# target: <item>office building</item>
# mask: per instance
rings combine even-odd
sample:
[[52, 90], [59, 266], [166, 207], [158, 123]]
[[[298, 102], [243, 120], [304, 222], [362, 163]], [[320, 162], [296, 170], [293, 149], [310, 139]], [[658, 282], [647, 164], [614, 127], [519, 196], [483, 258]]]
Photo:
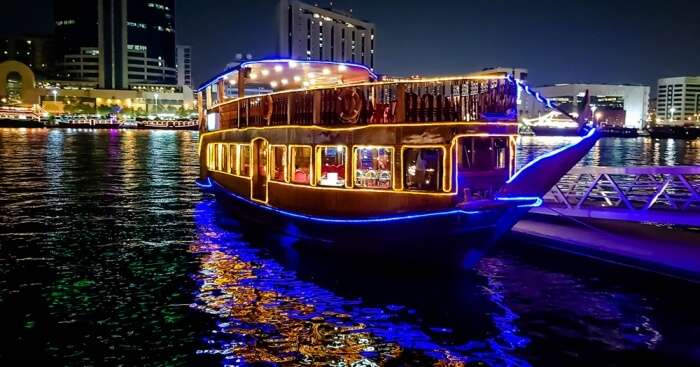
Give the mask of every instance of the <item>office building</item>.
[[176, 45], [177, 53], [177, 72], [178, 80], [177, 84], [181, 86], [187, 86], [192, 88], [193, 84], [192, 77], [192, 55], [191, 46], [185, 45]]
[[11, 60], [17, 61], [27, 65], [36, 72], [45, 73], [49, 71], [53, 63], [53, 45], [52, 38], [48, 36], [28, 35], [23, 35], [19, 36], [0, 36], [0, 62]]
[[174, 20], [174, 0], [55, 0], [55, 13], [57, 60], [60, 71], [60, 78], [91, 83], [100, 88], [111, 89], [128, 89], [136, 85], [176, 85], [177, 79]]
[[[570, 113], [576, 112], [582, 103], [586, 90], [589, 90], [591, 107], [594, 112], [594, 120], [601, 125], [618, 127], [645, 128], [649, 109], [649, 101], [650, 87], [638, 85], [590, 84], [557, 84], [534, 88], [544, 96], [556, 102], [561, 108]], [[535, 118], [546, 114], [550, 111], [533, 97], [526, 95], [523, 110], [523, 117]]]
[[278, 54], [282, 57], [303, 60], [320, 60], [356, 63], [365, 65], [373, 69], [375, 64], [375, 54], [376, 36], [374, 24], [355, 18], [352, 13], [316, 6], [293, 0], [281, 0], [278, 9]]
[[687, 124], [700, 125], [700, 76], [687, 76], [683, 77], [662, 78], [658, 80], [657, 89], [657, 113], [656, 122], [662, 124]]

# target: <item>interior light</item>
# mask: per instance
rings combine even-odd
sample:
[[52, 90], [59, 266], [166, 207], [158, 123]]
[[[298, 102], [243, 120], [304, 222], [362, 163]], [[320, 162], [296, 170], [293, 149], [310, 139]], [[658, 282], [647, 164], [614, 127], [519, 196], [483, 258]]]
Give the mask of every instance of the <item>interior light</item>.
[[270, 84], [272, 88], [276, 88], [278, 85], [279, 84], [275, 81], [271, 81]]
[[329, 68], [324, 68], [322, 71], [323, 74], [325, 75], [329, 75], [331, 72]]
[[282, 72], [283, 68], [281, 65], [275, 65], [274, 68], [275, 72], [279, 73]]
[[297, 75], [293, 77], [294, 81], [298, 83], [299, 82], [301, 81], [301, 76]]
[[262, 69], [261, 72], [262, 75], [265, 76], [269, 75], [270, 71], [269, 73], [269, 70], [265, 69]]
[[342, 64], [338, 66], [338, 70], [342, 72], [347, 70], [347, 66], [343, 64]]

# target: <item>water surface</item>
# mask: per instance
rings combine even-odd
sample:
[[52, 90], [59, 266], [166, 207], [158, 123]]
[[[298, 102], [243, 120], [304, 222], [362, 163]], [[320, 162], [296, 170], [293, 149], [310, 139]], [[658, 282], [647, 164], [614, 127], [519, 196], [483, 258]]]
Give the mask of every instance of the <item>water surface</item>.
[[[454, 273], [432, 268], [349, 258], [300, 250], [296, 240], [240, 224], [209, 197], [201, 195], [192, 184], [197, 172], [196, 133], [155, 131], [97, 131], [0, 129], [0, 325], [0, 365], [142, 365], [146, 366], [295, 365], [384, 365], [607, 366], [635, 365], [640, 359], [651, 365], [700, 365], [700, 331], [698, 286], [623, 269], [506, 240], [470, 272]], [[605, 140], [584, 160], [588, 164], [688, 164], [698, 159], [698, 144], [677, 141], [651, 142], [649, 154], [640, 140]], [[525, 138], [520, 149], [525, 157], [567, 141]]]

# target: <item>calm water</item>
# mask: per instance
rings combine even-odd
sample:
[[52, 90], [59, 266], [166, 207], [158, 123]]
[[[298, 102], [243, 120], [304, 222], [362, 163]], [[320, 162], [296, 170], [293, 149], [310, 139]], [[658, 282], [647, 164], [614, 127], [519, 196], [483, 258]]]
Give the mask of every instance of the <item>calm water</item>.
[[[0, 366], [51, 365], [198, 366], [243, 365], [370, 365], [614, 366], [637, 365], [640, 359], [651, 365], [700, 365], [700, 301], [695, 300], [700, 286], [668, 280], [506, 240], [472, 272], [446, 273], [433, 269], [299, 252], [292, 239], [245, 228], [192, 186], [198, 170], [196, 163], [196, 133], [182, 132], [29, 130], [0, 129]], [[592, 164], [689, 164], [700, 159], [699, 143], [604, 140], [585, 161]], [[521, 150], [525, 156], [566, 143], [562, 140], [525, 138]]]

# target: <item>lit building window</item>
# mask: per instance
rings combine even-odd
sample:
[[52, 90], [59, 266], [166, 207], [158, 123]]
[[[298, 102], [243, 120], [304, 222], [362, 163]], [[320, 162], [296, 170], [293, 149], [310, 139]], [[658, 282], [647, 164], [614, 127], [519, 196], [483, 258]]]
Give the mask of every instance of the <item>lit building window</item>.
[[392, 166], [393, 148], [371, 147], [360, 147], [355, 149], [355, 186], [364, 188], [388, 189], [392, 188], [393, 177], [392, 172]]
[[432, 191], [434, 192], [441, 191], [443, 153], [442, 149], [436, 148], [409, 148], [404, 150], [403, 154], [404, 184], [404, 189], [408, 190], [423, 191]]
[[312, 153], [310, 147], [291, 147], [291, 154], [292, 174], [291, 181], [300, 184], [310, 184], [312, 172], [311, 169], [311, 159]]
[[287, 173], [287, 166], [286, 162], [287, 158], [287, 151], [285, 146], [271, 146], [270, 172], [272, 173], [271, 180], [283, 182], [286, 181]]
[[347, 149], [343, 146], [333, 146], [329, 147], [317, 147], [317, 155], [319, 164], [317, 168], [318, 172], [318, 185], [322, 186], [341, 187], [345, 186]]

